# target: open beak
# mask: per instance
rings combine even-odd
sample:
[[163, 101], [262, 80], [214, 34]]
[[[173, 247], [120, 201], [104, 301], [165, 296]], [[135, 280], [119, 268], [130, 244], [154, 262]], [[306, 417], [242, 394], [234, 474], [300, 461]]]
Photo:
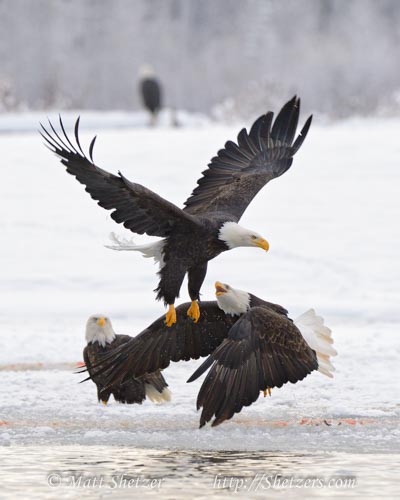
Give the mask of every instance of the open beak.
[[105, 322], [106, 322], [104, 317], [100, 317], [97, 321], [98, 325], [100, 325], [102, 328], [105, 324]]
[[215, 292], [216, 296], [222, 295], [223, 294], [227, 292], [227, 290], [225, 287], [225, 285], [218, 281], [215, 282], [215, 287], [216, 291]]
[[269, 250], [269, 244], [267, 240], [263, 238], [258, 238], [255, 242], [257, 246], [258, 246], [264, 250], [267, 251]]

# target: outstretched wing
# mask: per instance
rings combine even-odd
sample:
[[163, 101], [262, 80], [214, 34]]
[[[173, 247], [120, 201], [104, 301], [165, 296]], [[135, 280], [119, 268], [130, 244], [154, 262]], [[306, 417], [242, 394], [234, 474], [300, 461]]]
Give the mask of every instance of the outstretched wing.
[[318, 367], [316, 354], [306, 343], [297, 327], [287, 318], [263, 307], [253, 307], [234, 324], [226, 339], [192, 376], [188, 381], [194, 380], [212, 365], [200, 389], [197, 401], [197, 409], [203, 408], [200, 421], [200, 428], [214, 417], [213, 426], [220, 424], [257, 400], [261, 391], [270, 388], [279, 387], [288, 382], [296, 383]]
[[101, 368], [96, 372], [96, 366], [92, 366], [89, 379], [101, 375], [106, 381], [104, 387], [114, 386], [133, 377], [139, 377], [147, 373], [152, 373], [166, 368], [171, 361], [175, 362], [183, 360], [197, 359], [208, 355], [214, 351], [228, 335], [229, 330], [238, 318], [227, 316], [218, 306], [216, 301], [200, 302], [201, 314], [199, 321], [195, 323], [187, 315], [187, 310], [191, 304], [187, 303], [182, 304], [176, 308], [177, 322], [170, 327], [165, 326], [165, 316], [158, 319], [141, 333], [124, 344], [102, 359], [100, 364]]
[[262, 187], [272, 179], [280, 176], [290, 168], [294, 155], [302, 145], [310, 126], [312, 117], [309, 117], [295, 141], [293, 143], [299, 118], [300, 100], [294, 97], [284, 105], [273, 123], [273, 113], [269, 112], [256, 119], [249, 133], [243, 128], [238, 136], [238, 145], [229, 140], [212, 160], [204, 172], [192, 194], [185, 203], [185, 212], [200, 215], [205, 213], [216, 212], [224, 214], [230, 219], [238, 221], [252, 200]]
[[75, 144], [70, 140], [66, 133], [60, 116], [61, 133], [57, 132], [50, 121], [50, 132], [42, 125], [41, 135], [45, 140], [49, 148], [61, 158], [61, 162], [66, 166], [67, 172], [75, 176], [78, 181], [86, 186], [86, 190], [95, 201], [102, 207], [108, 210], [114, 210], [111, 216], [117, 223], [121, 223], [128, 229], [136, 233], [162, 237], [168, 236], [173, 228], [179, 225], [195, 225], [197, 219], [140, 184], [132, 183], [121, 174], [114, 175], [96, 166], [93, 160], [93, 149], [96, 137], [92, 141], [89, 148], [89, 157], [86, 156], [81, 147], [79, 139], [79, 117], [75, 125]]

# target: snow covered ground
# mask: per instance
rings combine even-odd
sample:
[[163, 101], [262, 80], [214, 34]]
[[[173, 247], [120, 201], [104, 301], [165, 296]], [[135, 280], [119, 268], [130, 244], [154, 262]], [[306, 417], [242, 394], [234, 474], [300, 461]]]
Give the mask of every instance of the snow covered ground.
[[[97, 403], [93, 384], [79, 384], [71, 366], [82, 359], [85, 320], [92, 313], [103, 312], [111, 317], [117, 333], [136, 334], [165, 311], [152, 292], [157, 282], [154, 265], [137, 254], [114, 252], [103, 247], [111, 230], [130, 238], [130, 233], [112, 222], [109, 213], [98, 207], [44, 146], [32, 126], [32, 115], [6, 127], [6, 118], [0, 119], [0, 128], [9, 132], [0, 136], [1, 167], [0, 199], [1, 261], [0, 304], [0, 444], [128, 444], [140, 447], [181, 449], [400, 452], [400, 408], [398, 391], [400, 344], [399, 186], [400, 121], [357, 120], [321, 127], [316, 120], [290, 171], [264, 188], [242, 218], [243, 224], [263, 234], [270, 241], [270, 253], [244, 248], [229, 252], [211, 261], [202, 296], [212, 300], [214, 280], [220, 280], [286, 306], [293, 317], [313, 306], [332, 329], [339, 356], [334, 360], [338, 371], [332, 381], [315, 372], [303, 382], [272, 391], [272, 398], [259, 398], [258, 402], [218, 428], [197, 430], [198, 417], [194, 404], [201, 381], [187, 385], [185, 381], [199, 363], [173, 364], [164, 372], [174, 396], [169, 405], [122, 406], [112, 402], [106, 407]], [[181, 206], [207, 163], [227, 139], [233, 139], [240, 128], [187, 122], [187, 127], [150, 129], [140, 126], [126, 128], [125, 120], [116, 119], [104, 131], [102, 125], [111, 119], [102, 114], [88, 117], [89, 130], [82, 115], [82, 144], [88, 144], [92, 135], [99, 134], [94, 154], [97, 164], [114, 172], [120, 169], [127, 177], [145, 185]], [[147, 237], [135, 237], [137, 242], [147, 241]], [[181, 299], [187, 300], [185, 285]]]

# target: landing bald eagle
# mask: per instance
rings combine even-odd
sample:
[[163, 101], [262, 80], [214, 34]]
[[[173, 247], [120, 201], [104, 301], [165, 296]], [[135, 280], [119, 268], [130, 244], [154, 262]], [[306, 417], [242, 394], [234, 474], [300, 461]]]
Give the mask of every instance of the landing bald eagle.
[[152, 373], [147, 373], [137, 378], [131, 378], [122, 384], [116, 384], [111, 387], [105, 388], [105, 380], [103, 375], [96, 374], [91, 365], [101, 366], [100, 361], [103, 356], [132, 339], [132, 337], [125, 335], [116, 335], [113, 329], [110, 319], [103, 315], [97, 314], [89, 317], [86, 326], [86, 337], [87, 345], [83, 351], [83, 355], [86, 367], [97, 387], [98, 400], [106, 405], [112, 393], [115, 400], [122, 403], [132, 404], [135, 403], [141, 404], [148, 397], [151, 401], [156, 402], [169, 401], [171, 396], [168, 386], [163, 376], [159, 370]]
[[168, 327], [176, 322], [175, 300], [178, 296], [186, 273], [188, 273], [188, 290], [192, 302], [186, 313], [196, 322], [200, 316], [198, 301], [201, 287], [206, 275], [208, 261], [225, 251], [239, 246], [258, 247], [268, 251], [268, 242], [256, 232], [240, 226], [238, 222], [249, 204], [262, 187], [272, 179], [280, 176], [290, 168], [294, 155], [302, 145], [311, 124], [311, 115], [307, 120], [300, 133], [294, 141], [299, 118], [300, 100], [295, 97], [284, 105], [273, 123], [273, 112], [260, 116], [254, 123], [249, 133], [243, 128], [238, 136], [238, 144], [228, 141], [212, 160], [192, 194], [185, 203], [185, 208], [181, 209], [141, 185], [131, 182], [120, 173], [116, 176], [96, 166], [92, 156], [95, 138], [91, 142], [89, 149], [89, 158], [85, 156], [79, 141], [79, 118], [75, 126], [76, 145], [68, 138], [60, 117], [61, 134], [50, 124], [52, 134], [42, 126], [43, 136], [51, 150], [59, 156], [68, 173], [73, 174], [102, 208], [113, 210], [111, 217], [117, 222], [134, 232], [163, 238], [155, 243], [128, 248], [152, 257], [160, 263], [160, 280], [157, 289], [157, 299], [162, 299], [169, 308], [165, 318]]
[[216, 282], [217, 301], [202, 302], [202, 315], [196, 325], [185, 316], [187, 303], [177, 307], [178, 322], [170, 328], [166, 327], [161, 317], [136, 337], [114, 351], [103, 360], [101, 368], [94, 367], [95, 374], [99, 370], [106, 381], [106, 387], [152, 371], [164, 369], [172, 362], [209, 356], [187, 382], [193, 381], [210, 368], [198, 394], [197, 409], [202, 408], [200, 428], [214, 417], [213, 426], [220, 424], [257, 400], [261, 391], [270, 392], [271, 388], [279, 387], [288, 382], [296, 383], [316, 369], [330, 378], [334, 370], [329, 357], [336, 355], [330, 329], [324, 326], [323, 319], [315, 314], [314, 310], [309, 310], [293, 322], [283, 307], [263, 300], [247, 292], [235, 289], [228, 285]]

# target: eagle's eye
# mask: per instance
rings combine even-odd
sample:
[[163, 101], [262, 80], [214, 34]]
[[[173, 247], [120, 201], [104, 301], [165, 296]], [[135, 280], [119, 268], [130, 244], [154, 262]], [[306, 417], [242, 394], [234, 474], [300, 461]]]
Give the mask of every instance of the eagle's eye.
[[252, 235], [251, 237], [254, 241], [255, 239], [256, 241], [257, 237], [256, 235]]

